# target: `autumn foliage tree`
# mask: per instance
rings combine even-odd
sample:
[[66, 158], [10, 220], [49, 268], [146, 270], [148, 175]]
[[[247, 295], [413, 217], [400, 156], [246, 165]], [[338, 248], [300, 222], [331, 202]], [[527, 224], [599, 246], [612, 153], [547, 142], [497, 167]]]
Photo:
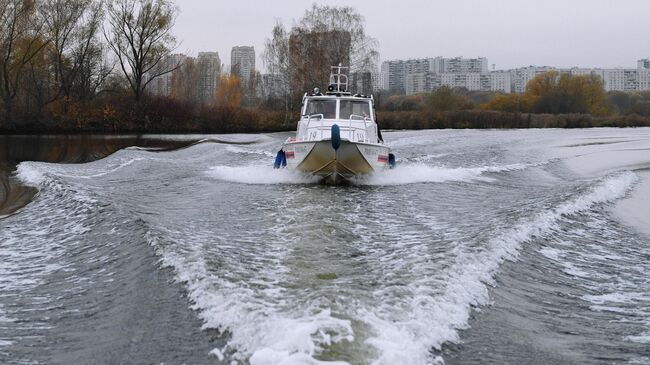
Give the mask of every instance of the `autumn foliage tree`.
[[426, 104], [430, 110], [435, 112], [459, 110], [472, 108], [473, 105], [469, 99], [458, 93], [453, 89], [446, 86], [444, 86], [438, 89], [433, 90], [426, 100]]
[[524, 112], [558, 114], [575, 113], [590, 114], [596, 116], [603, 116], [611, 114], [612, 109], [609, 103], [606, 92], [604, 91], [602, 79], [596, 75], [573, 75], [566, 73], [561, 74], [556, 71], [550, 71], [538, 75], [528, 83], [524, 94], [511, 94], [497, 96], [489, 102], [480, 106], [484, 109], [514, 112]]
[[241, 107], [242, 97], [242, 90], [240, 80], [239, 78], [233, 75], [222, 76], [219, 83], [219, 86], [215, 94], [215, 98], [214, 103], [216, 107], [237, 108]]

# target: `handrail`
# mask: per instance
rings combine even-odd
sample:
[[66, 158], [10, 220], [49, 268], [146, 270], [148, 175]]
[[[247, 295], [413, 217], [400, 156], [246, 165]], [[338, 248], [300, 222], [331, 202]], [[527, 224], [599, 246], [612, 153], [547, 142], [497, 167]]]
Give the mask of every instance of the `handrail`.
[[320, 117], [320, 119], [324, 119], [324, 114], [320, 113], [321, 114], [315, 114], [303, 115], [303, 117], [307, 117], [309, 121], [313, 117]]
[[313, 117], [319, 117], [319, 119], [321, 122], [321, 127], [324, 118], [324, 114], [320, 113], [322, 114], [311, 114], [307, 116], [308, 118], [307, 123], [308, 121], [307, 128], [309, 128], [312, 118]]
[[319, 113], [321, 114], [311, 114], [307, 115], [307, 120], [306, 133], [309, 133], [309, 128], [310, 130], [311, 126], [312, 117], [316, 118], [317, 117], [318, 117], [321, 123], [321, 129], [323, 125], [324, 115], [325, 114]]
[[[354, 130], [363, 130], [365, 134], [363, 142], [370, 142], [369, 136], [368, 127], [368, 122], [372, 122], [371, 118], [358, 115], [351, 114], [348, 122], [349, 122], [347, 127], [348, 131], [348, 138], [351, 142], [354, 137]], [[324, 125], [325, 118], [323, 114], [314, 114], [310, 115], [302, 115], [307, 118], [306, 134], [308, 134], [310, 129], [316, 128], [318, 130], [322, 131], [327, 129]], [[365, 122], [363, 128], [353, 126], [352, 122], [356, 120]], [[317, 118], [321, 122], [319, 126], [313, 127], [311, 125], [312, 120], [314, 120]], [[342, 128], [345, 129], [345, 127]]]
[[363, 120], [364, 124], [365, 137], [364, 142], [367, 142], [368, 140], [368, 128], [367, 121], [370, 119], [366, 116], [363, 116], [359, 115], [351, 114], [349, 119], [349, 123], [350, 133], [352, 129], [352, 122], [353, 118], [358, 118], [359, 120]]

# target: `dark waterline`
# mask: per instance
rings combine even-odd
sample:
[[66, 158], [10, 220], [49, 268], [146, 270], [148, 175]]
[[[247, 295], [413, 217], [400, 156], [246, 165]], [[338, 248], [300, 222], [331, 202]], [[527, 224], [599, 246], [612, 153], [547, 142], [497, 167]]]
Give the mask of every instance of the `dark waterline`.
[[0, 135], [0, 217], [12, 214], [22, 207], [28, 204], [37, 192], [34, 188], [26, 186], [12, 177], [18, 163], [25, 161], [37, 161], [55, 163], [85, 163], [101, 159], [127, 147], [138, 147], [154, 151], [166, 151], [186, 147], [201, 140], [195, 137], [161, 138], [154, 136], [125, 135], [121, 136], [111, 135], [89, 135]]

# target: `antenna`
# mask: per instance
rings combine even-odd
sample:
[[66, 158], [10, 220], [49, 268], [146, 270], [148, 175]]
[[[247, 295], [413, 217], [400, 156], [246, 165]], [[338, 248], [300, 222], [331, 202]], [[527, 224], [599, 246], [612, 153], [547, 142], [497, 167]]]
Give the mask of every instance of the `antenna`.
[[344, 67], [340, 64], [337, 66], [332, 66], [331, 68], [330, 83], [328, 87], [328, 94], [349, 94], [348, 85], [348, 77], [342, 72], [348, 69], [348, 67]]

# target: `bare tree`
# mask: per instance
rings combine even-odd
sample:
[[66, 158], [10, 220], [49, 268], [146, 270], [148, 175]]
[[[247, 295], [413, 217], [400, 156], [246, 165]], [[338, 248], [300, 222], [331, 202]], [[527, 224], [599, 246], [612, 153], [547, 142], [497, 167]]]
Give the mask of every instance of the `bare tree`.
[[282, 23], [278, 20], [272, 30], [272, 37], [265, 40], [265, 49], [263, 55], [263, 59], [266, 67], [271, 76], [271, 80], [275, 81], [270, 87], [276, 90], [269, 90], [269, 94], [276, 93], [283, 99], [285, 112], [285, 125], [289, 121], [291, 106], [291, 86], [290, 71], [291, 67], [289, 49], [289, 36]]
[[264, 55], [265, 64], [273, 79], [277, 80], [285, 103], [285, 122], [294, 106], [299, 104], [299, 99], [302, 93], [314, 87], [324, 87], [329, 79], [330, 67], [342, 63], [350, 68], [350, 72], [375, 72], [378, 59], [378, 42], [364, 32], [364, 17], [353, 7], [321, 6], [314, 4], [288, 33], [284, 26], [278, 21], [272, 31], [272, 36], [266, 40]]
[[[51, 99], [55, 100], [62, 96], [69, 98], [74, 90], [78, 94], [85, 94], [76, 96], [82, 98], [88, 98], [87, 89], [98, 80], [105, 78], [105, 70], [103, 60], [104, 53], [97, 37], [103, 18], [102, 12], [103, 8], [100, 2], [95, 0], [44, 0], [39, 8], [45, 26], [46, 36], [51, 40], [51, 62], [55, 72], [55, 93]], [[83, 76], [87, 80], [81, 80]], [[84, 86], [79, 90], [80, 85]]]
[[[377, 40], [367, 35], [364, 28], [364, 18], [355, 8], [347, 6], [320, 6], [314, 3], [311, 9], [307, 10], [299, 22], [297, 27], [294, 27], [293, 32], [314, 33], [341, 32], [349, 33], [350, 39], [350, 49], [349, 64], [351, 72], [373, 71], [377, 68], [378, 54], [378, 44]], [[327, 46], [335, 50], [342, 49], [348, 41], [345, 37], [331, 37]]]
[[119, 64], [131, 88], [137, 102], [141, 102], [146, 86], [156, 78], [171, 72], [180, 67], [180, 63], [168, 65], [163, 61], [177, 45], [175, 37], [171, 33], [177, 12], [176, 8], [170, 0], [109, 0], [107, 8], [107, 17], [110, 28], [103, 31], [109, 46], [115, 54]]
[[190, 103], [194, 105], [200, 105], [201, 101], [201, 90], [198, 86], [201, 78], [199, 64], [192, 58], [188, 58], [179, 69], [173, 72], [171, 79], [171, 97], [175, 99]]
[[14, 103], [19, 90], [21, 81], [27, 66], [40, 52], [49, 43], [41, 37], [42, 24], [36, 15], [35, 2], [28, 0], [0, 0], [0, 97], [2, 101], [6, 117], [10, 125], [14, 125]]
[[[110, 61], [107, 56], [107, 50], [104, 44], [96, 43], [87, 50], [87, 54], [79, 64], [78, 74], [73, 85], [73, 94], [77, 96], [80, 100], [89, 100], [93, 98], [103, 91], [105, 84], [115, 69], [115, 63]], [[82, 60], [79, 54], [76, 58], [78, 62]]]

